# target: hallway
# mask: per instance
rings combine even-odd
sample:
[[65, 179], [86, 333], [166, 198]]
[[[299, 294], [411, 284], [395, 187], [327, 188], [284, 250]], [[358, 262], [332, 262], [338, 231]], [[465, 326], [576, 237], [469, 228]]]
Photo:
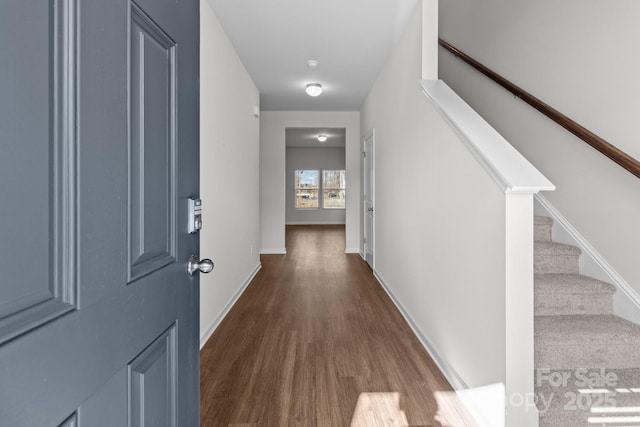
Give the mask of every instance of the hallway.
[[[434, 392], [451, 390], [449, 385], [427, 354], [361, 257], [344, 253], [344, 226], [287, 226], [286, 244], [288, 255], [262, 255], [262, 269], [201, 351], [201, 425], [206, 427], [223, 426], [310, 426], [387, 425], [440, 426], [434, 419], [438, 410]], [[393, 424], [375, 422], [377, 413], [382, 411]]]

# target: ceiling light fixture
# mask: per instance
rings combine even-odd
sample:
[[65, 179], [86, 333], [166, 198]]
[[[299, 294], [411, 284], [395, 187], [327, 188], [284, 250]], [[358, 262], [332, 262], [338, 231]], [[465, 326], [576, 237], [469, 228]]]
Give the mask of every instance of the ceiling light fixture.
[[324, 142], [326, 141], [328, 137], [325, 135], [319, 135], [318, 134], [317, 139], [320, 142]]
[[317, 60], [308, 60], [307, 63], [308, 68], [312, 69], [316, 69], [318, 67], [319, 63]]
[[306, 93], [310, 96], [315, 97], [319, 96], [322, 92], [322, 88], [321, 84], [317, 83], [310, 83], [306, 85], [306, 90], [305, 88]]

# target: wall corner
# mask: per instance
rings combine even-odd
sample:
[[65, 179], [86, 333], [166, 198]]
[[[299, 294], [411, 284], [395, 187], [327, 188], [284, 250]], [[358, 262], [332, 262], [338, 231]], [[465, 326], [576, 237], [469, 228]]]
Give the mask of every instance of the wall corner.
[[423, 0], [422, 9], [422, 80], [433, 79], [438, 79], [438, 0]]

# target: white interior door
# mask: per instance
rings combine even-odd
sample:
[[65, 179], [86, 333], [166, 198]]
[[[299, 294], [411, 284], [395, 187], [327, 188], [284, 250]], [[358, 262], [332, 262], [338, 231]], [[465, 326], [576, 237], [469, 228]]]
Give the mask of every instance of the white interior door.
[[374, 212], [375, 190], [374, 159], [374, 149], [375, 131], [372, 131], [370, 135], [364, 140], [364, 252], [366, 261], [373, 270], [374, 267]]

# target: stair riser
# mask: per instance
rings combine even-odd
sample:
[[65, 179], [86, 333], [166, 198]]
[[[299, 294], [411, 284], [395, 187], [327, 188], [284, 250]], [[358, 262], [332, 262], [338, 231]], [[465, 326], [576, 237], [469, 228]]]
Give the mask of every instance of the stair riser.
[[534, 272], [537, 274], [579, 274], [579, 257], [576, 255], [563, 255], [541, 254], [534, 254]]
[[551, 293], [549, 294], [536, 294], [535, 299], [535, 315], [540, 316], [563, 315], [582, 315], [589, 314], [602, 315], [613, 314], [612, 294], [565, 294]]
[[603, 345], [602, 343], [595, 342], [587, 344], [581, 344], [558, 342], [550, 342], [541, 343], [537, 342], [535, 350], [535, 367], [548, 367], [554, 369], [574, 369], [578, 367], [590, 368], [625, 369], [637, 368], [640, 364], [640, 353], [630, 352], [629, 346], [625, 343]]
[[545, 224], [536, 224], [534, 228], [534, 240], [539, 241], [551, 241], [551, 231], [552, 227], [549, 223], [549, 225]]

